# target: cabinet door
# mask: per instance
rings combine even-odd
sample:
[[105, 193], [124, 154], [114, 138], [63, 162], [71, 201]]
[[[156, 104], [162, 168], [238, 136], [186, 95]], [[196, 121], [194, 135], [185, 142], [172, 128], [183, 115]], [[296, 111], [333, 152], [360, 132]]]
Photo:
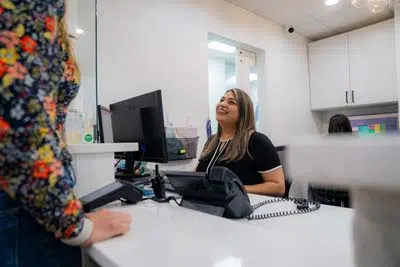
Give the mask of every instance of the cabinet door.
[[309, 63], [311, 95], [311, 105], [313, 110], [317, 110], [340, 107], [348, 105], [350, 102], [350, 94], [346, 97], [346, 93], [349, 89], [349, 72], [348, 49], [348, 42], [346, 34], [343, 34], [315, 42], [309, 44]]
[[393, 102], [397, 101], [397, 79], [396, 74], [394, 26], [393, 20], [388, 20], [359, 30], [353, 31], [349, 33], [350, 80], [350, 84], [351, 90], [354, 90], [354, 105], [363, 105], [385, 103]]

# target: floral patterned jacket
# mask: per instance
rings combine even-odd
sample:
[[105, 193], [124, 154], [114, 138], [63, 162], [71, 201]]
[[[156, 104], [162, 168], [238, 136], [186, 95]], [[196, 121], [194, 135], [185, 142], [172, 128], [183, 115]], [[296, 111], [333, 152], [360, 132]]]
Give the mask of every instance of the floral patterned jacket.
[[75, 181], [70, 155], [66, 149], [61, 132], [66, 116], [68, 106], [78, 92], [78, 76], [74, 66], [70, 61], [59, 33], [59, 26], [64, 15], [64, 0], [0, 0], [0, 191], [4, 191], [49, 231], [54, 232], [57, 238], [68, 238], [77, 236], [83, 228], [84, 221], [81, 204], [72, 191]]

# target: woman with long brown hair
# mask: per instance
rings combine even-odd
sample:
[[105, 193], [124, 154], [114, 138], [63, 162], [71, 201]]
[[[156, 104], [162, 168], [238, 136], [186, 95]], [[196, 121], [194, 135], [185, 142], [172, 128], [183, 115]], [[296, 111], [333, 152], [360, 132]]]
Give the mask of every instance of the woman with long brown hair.
[[216, 118], [218, 122], [218, 130], [216, 134], [210, 137], [205, 146], [200, 158], [196, 171], [207, 172], [215, 166], [223, 166], [228, 168], [236, 174], [242, 181], [248, 193], [259, 194], [273, 196], [282, 196], [285, 191], [284, 175], [277, 151], [267, 136], [256, 131], [253, 105], [250, 97], [242, 89], [231, 89], [226, 92], [216, 107]]
[[[65, 19], [64, 0], [2, 0], [0, 4], [0, 266], [5, 267], [31, 267], [81, 266], [81, 253], [80, 246], [86, 246], [128, 232], [131, 220], [129, 214], [107, 211], [100, 211], [84, 215], [81, 202], [74, 195], [75, 178], [71, 163], [71, 157], [63, 140], [63, 128], [69, 105], [78, 92], [80, 75], [68, 35]], [[96, 177], [86, 177], [91, 180]]]

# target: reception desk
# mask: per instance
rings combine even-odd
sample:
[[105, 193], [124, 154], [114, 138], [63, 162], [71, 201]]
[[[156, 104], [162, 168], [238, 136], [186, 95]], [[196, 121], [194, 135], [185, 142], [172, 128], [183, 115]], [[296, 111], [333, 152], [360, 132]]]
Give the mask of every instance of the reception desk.
[[104, 144], [93, 144], [69, 145], [68, 149], [72, 156], [72, 162], [76, 177], [76, 181], [75, 192], [78, 198], [79, 198], [96, 190], [115, 181], [114, 158], [114, 152], [132, 152], [138, 150], [138, 143], [112, 143]]
[[[317, 267], [354, 267], [353, 256], [352, 227], [353, 210], [349, 209], [326, 206], [322, 205], [319, 211], [306, 214], [262, 220], [250, 221], [246, 219], [232, 220], [214, 216], [180, 207], [173, 202], [165, 204], [157, 203], [150, 200], [146, 200], [135, 205], [115, 208], [124, 210], [132, 214], [132, 227], [128, 234], [97, 244], [85, 251], [98, 265], [106, 267], [123, 267], [140, 266], [157, 267], [161, 266], [214, 267], [261, 267], [269, 266], [290, 267], [294, 266]], [[262, 213], [295, 208], [292, 203], [278, 203], [262, 207], [255, 212]], [[262, 196], [250, 195], [253, 204], [268, 198]]]

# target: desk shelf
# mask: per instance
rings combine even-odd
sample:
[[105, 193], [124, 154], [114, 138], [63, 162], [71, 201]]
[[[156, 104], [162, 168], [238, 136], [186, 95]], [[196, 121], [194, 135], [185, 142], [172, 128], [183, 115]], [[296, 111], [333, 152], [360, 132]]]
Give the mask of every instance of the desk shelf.
[[138, 151], [138, 143], [103, 143], [99, 144], [78, 144], [68, 145], [68, 150], [69, 150], [71, 154], [85, 154], [100, 153], [121, 152], [129, 152]]

